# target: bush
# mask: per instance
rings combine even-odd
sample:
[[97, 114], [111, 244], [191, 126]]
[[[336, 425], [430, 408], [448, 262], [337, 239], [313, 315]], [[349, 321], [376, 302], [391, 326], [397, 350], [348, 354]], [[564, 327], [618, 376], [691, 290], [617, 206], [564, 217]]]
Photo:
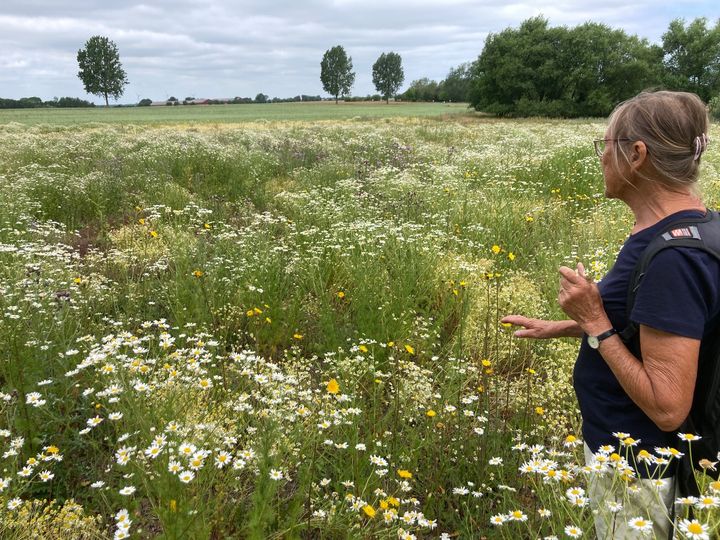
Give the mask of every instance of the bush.
[[708, 105], [710, 117], [715, 120], [720, 120], [720, 95], [714, 97], [709, 101]]

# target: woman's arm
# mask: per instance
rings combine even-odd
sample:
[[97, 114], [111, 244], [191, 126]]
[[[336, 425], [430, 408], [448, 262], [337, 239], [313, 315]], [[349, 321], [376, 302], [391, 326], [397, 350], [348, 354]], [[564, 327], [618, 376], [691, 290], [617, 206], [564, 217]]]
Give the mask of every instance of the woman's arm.
[[522, 338], [544, 339], [564, 337], [574, 337], [578, 338], [583, 335], [583, 331], [579, 324], [573, 320], [550, 321], [546, 320], [529, 318], [519, 315], [508, 315], [501, 320], [502, 323], [510, 324], [523, 327], [523, 329], [515, 331], [514, 336]]
[[617, 334], [601, 342], [599, 351], [627, 394], [659, 428], [666, 432], [678, 429], [688, 416], [692, 403], [696, 379], [700, 340], [684, 337], [654, 329], [640, 324], [640, 341], [642, 353], [642, 363], [628, 349]]
[[[700, 340], [672, 334], [640, 325], [640, 341], [643, 357], [642, 362], [629, 351], [617, 334], [601, 342], [599, 351], [627, 394], [661, 430], [670, 431], [679, 428], [686, 418], [692, 404], [700, 345]], [[599, 335], [612, 327], [605, 311], [596, 285], [585, 279], [583, 267], [579, 265], [577, 271], [561, 266], [561, 287], [558, 300], [563, 310], [589, 335]]]

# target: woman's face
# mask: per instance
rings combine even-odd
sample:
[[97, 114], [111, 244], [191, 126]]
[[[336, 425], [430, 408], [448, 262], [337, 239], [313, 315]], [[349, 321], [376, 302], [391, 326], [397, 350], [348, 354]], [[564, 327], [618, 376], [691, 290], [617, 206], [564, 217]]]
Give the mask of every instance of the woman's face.
[[601, 158], [601, 163], [605, 185], [605, 197], [612, 198], [623, 199], [623, 194], [632, 186], [626, 178], [630, 168], [625, 165], [625, 159], [616, 146], [623, 143], [618, 141], [607, 131], [604, 136], [606, 141], [605, 145], [605, 149]]

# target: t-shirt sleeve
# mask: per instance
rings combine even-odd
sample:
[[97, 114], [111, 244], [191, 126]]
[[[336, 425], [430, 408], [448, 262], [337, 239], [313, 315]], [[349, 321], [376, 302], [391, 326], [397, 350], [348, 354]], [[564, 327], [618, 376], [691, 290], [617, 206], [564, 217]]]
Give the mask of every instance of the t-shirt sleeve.
[[695, 339], [702, 339], [707, 322], [718, 313], [719, 295], [720, 265], [714, 257], [700, 249], [675, 247], [662, 250], [652, 259], [640, 284], [631, 316], [633, 321], [662, 331]]

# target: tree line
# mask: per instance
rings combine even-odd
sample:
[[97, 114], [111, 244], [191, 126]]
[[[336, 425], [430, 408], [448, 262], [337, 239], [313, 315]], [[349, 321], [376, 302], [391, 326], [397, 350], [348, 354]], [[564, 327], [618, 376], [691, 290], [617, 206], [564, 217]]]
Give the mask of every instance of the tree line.
[[[174, 96], [169, 97], [168, 99], [160, 102], [167, 106], [190, 105], [197, 105], [199, 100], [205, 105], [228, 104], [259, 104], [289, 102], [301, 102], [322, 101], [322, 97], [318, 95], [306, 95], [304, 94], [288, 98], [279, 98], [275, 97], [271, 98], [267, 95], [259, 92], [254, 98], [246, 97], [236, 97], [228, 99], [206, 99], [198, 100], [194, 97], [185, 97], [182, 101]], [[144, 98], [137, 103], [137, 106], [151, 106], [154, 102], [149, 98]]]
[[426, 77], [412, 81], [407, 90], [399, 96], [402, 100], [412, 101], [468, 102], [472, 82], [471, 71], [472, 63], [468, 62], [450, 69], [445, 79], [438, 82], [430, 79]]
[[477, 60], [452, 68], [445, 79], [439, 82], [425, 78], [414, 80], [400, 98], [411, 101], [456, 101], [467, 102], [478, 111], [503, 116], [546, 116], [557, 117], [606, 116], [617, 103], [646, 89], [664, 89], [694, 92], [710, 105], [711, 115], [720, 119], [720, 19], [713, 26], [703, 17], [687, 23], [679, 18], [671, 22], [659, 45], [650, 44], [647, 40], [601, 24], [589, 22], [572, 28], [551, 26], [544, 17], [526, 19], [518, 28], [508, 28], [498, 33], [489, 35]]
[[0, 109], [38, 108], [63, 108], [86, 107], [95, 107], [94, 103], [83, 100], [79, 98], [69, 97], [54, 98], [53, 100], [45, 101], [38, 97], [33, 96], [17, 99], [0, 98]]
[[476, 110], [503, 116], [553, 116], [557, 117], [606, 116], [619, 102], [647, 89], [663, 89], [695, 92], [707, 103], [720, 94], [720, 20], [710, 27], [706, 18], [699, 18], [687, 23], [679, 19], [673, 20], [662, 37], [662, 45], [651, 45], [647, 40], [601, 24], [589, 22], [572, 28], [550, 26], [544, 17], [526, 19], [518, 28], [508, 28], [487, 38], [482, 52], [470, 68], [470, 85], [468, 101]]
[[[372, 79], [379, 96], [388, 102], [391, 96], [407, 101], [444, 101], [463, 102], [467, 100], [470, 87], [470, 64], [466, 63], [451, 69], [446, 79], [438, 83], [425, 78], [413, 81], [408, 89], [403, 94], [396, 94], [404, 81], [404, 73], [401, 56], [394, 52], [381, 54], [372, 67]], [[324, 90], [334, 97], [337, 103], [340, 97], [347, 100], [355, 80], [352, 59], [342, 46], [338, 45], [326, 51], [321, 62], [321, 80]]]
[[[412, 81], [407, 89], [396, 97], [406, 101], [438, 101], [467, 102], [476, 110], [500, 116], [598, 117], [608, 115], [617, 103], [646, 89], [664, 89], [694, 92], [707, 102], [714, 117], [720, 117], [720, 18], [713, 27], [705, 17], [688, 22], [674, 19], [663, 36], [661, 45], [650, 44], [648, 40], [599, 23], [588, 22], [574, 27], [551, 27], [545, 17], [534, 17], [524, 21], [518, 28], [511, 27], [487, 37], [483, 50], [476, 60], [451, 68], [446, 78], [438, 82], [425, 77]], [[325, 90], [337, 99], [348, 95], [353, 83], [352, 61], [340, 45], [326, 51], [321, 64], [321, 79]], [[382, 92], [385, 98], [397, 92], [398, 86]]]

